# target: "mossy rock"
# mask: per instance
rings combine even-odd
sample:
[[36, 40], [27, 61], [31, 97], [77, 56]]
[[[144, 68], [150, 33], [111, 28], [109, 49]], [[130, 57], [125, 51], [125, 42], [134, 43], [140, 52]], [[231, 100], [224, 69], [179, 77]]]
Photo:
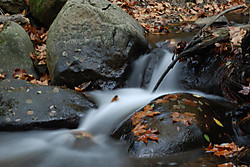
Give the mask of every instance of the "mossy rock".
[[31, 42], [30, 38], [23, 28], [18, 24], [14, 22], [9, 22], [4, 25], [3, 29], [0, 33], [0, 56], [1, 60], [0, 65], [0, 71], [1, 73], [5, 72], [6, 76], [6, 78], [12, 78], [13, 71], [17, 68], [24, 69], [30, 74], [34, 75], [36, 78], [36, 73], [33, 67], [33, 65], [32, 61], [30, 57], [30, 54], [34, 49], [33, 43]]
[[68, 0], [30, 0], [29, 3], [30, 3], [30, 7], [31, 13], [34, 19], [39, 22], [44, 26], [49, 27], [52, 23], [61, 9], [67, 1]]

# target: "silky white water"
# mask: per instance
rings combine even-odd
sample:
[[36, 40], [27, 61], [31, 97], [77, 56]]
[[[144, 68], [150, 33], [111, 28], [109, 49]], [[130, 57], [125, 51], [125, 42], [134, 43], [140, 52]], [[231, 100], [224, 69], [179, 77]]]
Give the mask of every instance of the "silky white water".
[[[176, 76], [178, 72], [178, 68], [172, 69], [164, 80], [156, 93], [151, 93], [152, 90], [162, 73], [171, 61], [172, 54], [167, 51], [166, 50], [164, 55], [160, 57], [152, 76], [147, 89], [133, 88], [127, 88], [110, 91], [94, 91], [89, 93], [99, 107], [96, 109], [92, 109], [79, 126], [79, 128], [75, 130], [38, 131], [20, 132], [11, 133], [9, 132], [0, 132], [0, 167], [17, 167], [25, 165], [26, 167], [30, 166], [47, 167], [77, 167], [81, 166], [102, 167], [132, 166], [131, 162], [128, 159], [128, 155], [124, 153], [121, 149], [114, 145], [114, 141], [108, 138], [108, 134], [122, 121], [137, 110], [155, 98], [163, 94], [180, 91], [176, 80]], [[88, 131], [94, 135], [93, 139], [94, 145], [87, 149], [78, 149], [74, 147], [74, 145], [77, 139], [70, 133], [77, 130]], [[135, 63], [135, 69], [129, 81], [136, 85], [140, 85], [143, 76], [140, 75], [145, 67], [145, 61], [149, 60], [148, 59], [146, 54]], [[118, 96], [118, 101], [111, 102], [114, 96]]]
[[[78, 129], [74, 130], [39, 131], [17, 132], [13, 133], [9, 132], [0, 132], [1, 137], [0, 140], [0, 166], [13, 167], [23, 163], [27, 166], [49, 167], [76, 166], [80, 166], [84, 164], [83, 166], [126, 166], [126, 164], [133, 165], [129, 163], [127, 154], [123, 154], [120, 149], [114, 146], [111, 139], [107, 139], [108, 133], [115, 128], [116, 125], [137, 110], [159, 95], [150, 93], [150, 89], [146, 90], [138, 88], [125, 88], [112, 91], [94, 91], [89, 93], [98, 106], [98, 109], [92, 109], [80, 125]], [[94, 135], [93, 139], [95, 145], [89, 149], [79, 150], [74, 148], [74, 144], [77, 140], [71, 133], [77, 130], [88, 131]], [[153, 75], [160, 77], [156, 74], [168, 65], [171, 55], [167, 50], [166, 53], [163, 57], [161, 63], [156, 70]], [[111, 103], [112, 98], [117, 95], [120, 100]], [[149, 84], [151, 88], [157, 78], [153, 77], [153, 81]], [[140, 66], [135, 69], [134, 73], [140, 72]]]

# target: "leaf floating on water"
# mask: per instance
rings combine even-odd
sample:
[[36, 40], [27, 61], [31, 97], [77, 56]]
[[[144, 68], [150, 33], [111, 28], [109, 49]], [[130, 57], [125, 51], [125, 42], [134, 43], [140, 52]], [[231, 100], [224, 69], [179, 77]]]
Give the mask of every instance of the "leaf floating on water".
[[224, 127], [222, 123], [218, 120], [214, 118], [213, 118], [216, 124], [222, 127]]
[[210, 143], [210, 139], [208, 135], [206, 134], [204, 134], [204, 138]]
[[118, 95], [115, 95], [111, 101], [112, 102], [118, 101], [119, 100]]

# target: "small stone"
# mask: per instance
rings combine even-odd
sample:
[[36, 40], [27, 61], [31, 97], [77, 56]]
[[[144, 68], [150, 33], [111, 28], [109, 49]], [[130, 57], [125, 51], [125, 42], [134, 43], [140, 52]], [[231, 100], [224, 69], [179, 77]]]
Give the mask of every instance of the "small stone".
[[12, 120], [10, 118], [6, 118], [6, 121], [9, 122]]
[[41, 91], [37, 91], [37, 94], [41, 94], [43, 92]]

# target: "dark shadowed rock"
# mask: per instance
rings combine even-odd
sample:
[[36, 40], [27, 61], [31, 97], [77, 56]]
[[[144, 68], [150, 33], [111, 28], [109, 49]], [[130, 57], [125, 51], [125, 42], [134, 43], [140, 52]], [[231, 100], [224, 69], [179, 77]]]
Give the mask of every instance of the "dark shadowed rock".
[[76, 128], [78, 125], [80, 119], [86, 115], [86, 111], [91, 108], [95, 108], [95, 104], [88, 99], [87, 97], [80, 93], [72, 90], [62, 89], [58, 87], [48, 86], [43, 86], [30, 84], [25, 81], [12, 79], [13, 80], [4, 80], [0, 82], [0, 130], [6, 130], [4, 131], [13, 130], [42, 129], [71, 128]]
[[147, 44], [142, 27], [130, 16], [121, 9], [110, 2], [103, 0], [69, 0], [64, 6], [51, 26], [48, 35], [47, 44], [48, 66], [53, 84], [60, 85], [66, 85], [70, 87], [78, 86], [80, 84], [84, 82], [92, 81], [92, 88], [107, 89], [112, 89], [124, 81], [131, 62], [147, 50]]
[[197, 42], [194, 46], [182, 52], [188, 57], [192, 56], [192, 58], [186, 61], [182, 62], [183, 66], [182, 73], [184, 75], [178, 76], [182, 83], [182, 87], [189, 89], [197, 89], [207, 93], [214, 94], [226, 97], [231, 100], [241, 102], [247, 101], [244, 96], [242, 100], [242, 97], [238, 98], [239, 94], [238, 91], [242, 89], [242, 85], [248, 84], [246, 80], [249, 76], [249, 35], [250, 25], [239, 26], [249, 32], [245, 36], [242, 41], [242, 53], [238, 53], [236, 57], [229, 47], [221, 53], [217, 53], [219, 49], [215, 47], [215, 43], [227, 43], [230, 47], [228, 28], [224, 28], [216, 29], [214, 34], [217, 34], [217, 36], [210, 35]]
[[20, 13], [25, 9], [27, 9], [27, 4], [26, 6], [25, 0], [0, 0], [0, 8], [6, 13], [12, 13], [10, 14], [14, 13], [15, 14]]
[[31, 15], [32, 13], [33, 18], [35, 18], [35, 20], [43, 24], [44, 26], [48, 27], [52, 24], [53, 20], [54, 20], [61, 9], [66, 2], [68, 0], [29, 0]]
[[14, 22], [10, 22], [4, 25], [3, 31], [0, 31], [0, 56], [1, 60], [0, 65], [0, 73], [5, 72], [6, 74], [6, 78], [12, 78], [13, 71], [17, 68], [24, 69], [30, 74], [36, 76], [35, 70], [34, 70], [31, 58], [30, 59], [30, 54], [34, 49], [34, 48], [29, 36], [21, 26]]

